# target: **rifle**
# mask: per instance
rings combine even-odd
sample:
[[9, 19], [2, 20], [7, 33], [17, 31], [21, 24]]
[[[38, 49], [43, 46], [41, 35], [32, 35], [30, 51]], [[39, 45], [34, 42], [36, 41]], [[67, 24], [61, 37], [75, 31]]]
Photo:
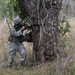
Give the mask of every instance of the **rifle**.
[[25, 29], [24, 30], [28, 29], [32, 29], [33, 26], [41, 26], [38, 24], [34, 24], [29, 26], [25, 23], [21, 24], [15, 25], [14, 26], [17, 31], [23, 27], [24, 25]]
[[[32, 31], [30, 31], [30, 32], [25, 34], [24, 36], [22, 35], [18, 37], [17, 37], [21, 42], [25, 41], [29, 42], [33, 42], [32, 37]], [[21, 25], [14, 25], [14, 26], [17, 31], [23, 26], [25, 26], [25, 29], [23, 31], [27, 29], [32, 29], [33, 26], [39, 26], [39, 24], [34, 24], [30, 26], [26, 26], [28, 25], [24, 23]]]

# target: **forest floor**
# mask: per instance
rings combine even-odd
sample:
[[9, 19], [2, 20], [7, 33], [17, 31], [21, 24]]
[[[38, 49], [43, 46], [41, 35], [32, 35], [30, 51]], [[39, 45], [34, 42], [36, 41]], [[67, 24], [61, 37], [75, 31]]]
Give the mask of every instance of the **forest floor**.
[[[1, 26], [0, 29], [0, 75], [75, 75], [75, 18], [70, 18], [72, 19], [68, 19], [69, 22], [71, 26], [71, 31], [68, 35], [66, 39], [66, 46], [65, 50], [66, 48], [67, 57], [62, 59], [61, 61], [59, 60], [52, 62], [48, 63], [50, 62], [43, 64], [45, 63], [39, 64], [41, 65], [31, 67], [30, 65], [26, 66], [22, 68], [18, 66], [17, 62], [19, 62], [19, 60], [18, 53], [15, 59], [17, 61], [13, 61], [16, 63], [13, 63], [17, 65], [15, 65], [16, 67], [14, 68], [13, 66], [13, 69], [11, 69], [7, 68], [6, 64], [7, 64], [8, 55], [7, 46], [8, 42], [7, 39], [9, 31], [8, 27], [6, 26]], [[28, 44], [29, 43], [25, 43], [25, 45], [27, 48], [27, 54], [28, 52], [26, 63], [29, 64], [30, 64], [33, 52], [32, 54], [32, 43]]]

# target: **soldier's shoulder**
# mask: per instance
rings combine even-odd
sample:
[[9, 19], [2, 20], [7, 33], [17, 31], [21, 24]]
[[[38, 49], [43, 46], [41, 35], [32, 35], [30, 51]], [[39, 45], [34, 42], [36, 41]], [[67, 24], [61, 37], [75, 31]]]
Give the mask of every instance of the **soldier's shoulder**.
[[15, 29], [13, 25], [11, 28], [11, 30], [14, 30]]

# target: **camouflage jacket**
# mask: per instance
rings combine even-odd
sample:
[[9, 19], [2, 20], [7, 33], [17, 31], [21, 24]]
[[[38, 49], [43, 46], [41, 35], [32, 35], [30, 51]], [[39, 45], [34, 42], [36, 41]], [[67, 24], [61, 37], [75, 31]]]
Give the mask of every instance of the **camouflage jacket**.
[[23, 36], [23, 34], [21, 30], [15, 31], [17, 30], [13, 27], [11, 27], [10, 32], [10, 36], [9, 34], [8, 40], [9, 42], [18, 43], [22, 43], [19, 37], [22, 36]]

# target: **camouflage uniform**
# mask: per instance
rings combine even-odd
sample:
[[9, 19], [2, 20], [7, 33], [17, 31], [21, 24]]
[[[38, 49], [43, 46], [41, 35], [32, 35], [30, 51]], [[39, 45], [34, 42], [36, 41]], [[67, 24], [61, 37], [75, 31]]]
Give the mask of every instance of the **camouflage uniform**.
[[24, 63], [26, 56], [26, 49], [22, 43], [22, 41], [21, 43], [17, 37], [21, 35], [23, 35], [23, 32], [22, 34], [21, 30], [16, 31], [14, 27], [13, 26], [10, 30], [11, 39], [12, 39], [9, 45], [9, 53], [8, 66], [11, 67], [12, 67], [12, 65], [17, 51], [20, 55], [20, 61], [21, 65], [24, 65]]

